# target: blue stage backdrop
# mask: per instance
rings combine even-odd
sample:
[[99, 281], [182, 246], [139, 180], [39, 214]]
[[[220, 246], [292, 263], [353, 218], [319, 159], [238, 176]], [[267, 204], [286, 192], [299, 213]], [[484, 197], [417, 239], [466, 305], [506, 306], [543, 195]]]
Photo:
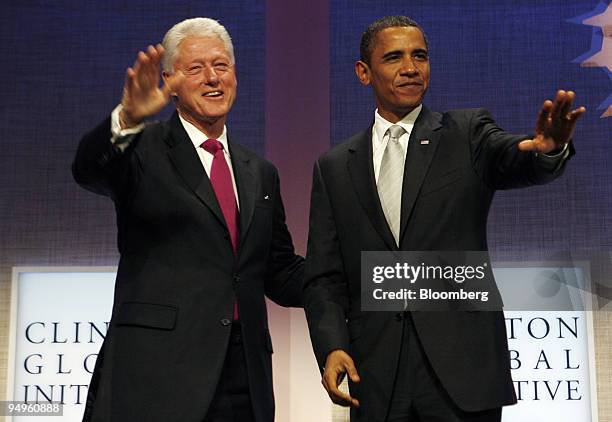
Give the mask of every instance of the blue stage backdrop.
[[[526, 1], [396, 1], [332, 0], [330, 4], [330, 70], [325, 63], [303, 63], [296, 54], [295, 67], [285, 67], [288, 74], [330, 71], [330, 126], [333, 145], [364, 127], [371, 121], [374, 107], [370, 90], [359, 85], [353, 71], [361, 31], [374, 19], [387, 14], [409, 14], [427, 30], [431, 48], [432, 82], [426, 101], [431, 108], [488, 107], [502, 127], [517, 132], [531, 132], [540, 103], [558, 88], [574, 89], [588, 110], [575, 135], [577, 153], [563, 178], [551, 185], [498, 194], [490, 220], [490, 242], [496, 258], [507, 259], [567, 258], [567, 251], [580, 255], [584, 251], [608, 251], [612, 240], [612, 173], [610, 169], [612, 116], [602, 117], [612, 98], [612, 73], [604, 67], [583, 67], [580, 62], [602, 65], [601, 60], [588, 59], [604, 48], [602, 28], [579, 23], [598, 14], [611, 14], [609, 4], [592, 0], [536, 2]], [[235, 40], [239, 83], [238, 99], [230, 121], [231, 136], [259, 152], [265, 152], [266, 85], [280, 81], [266, 80], [266, 2], [253, 0], [221, 2], [205, 1], [90, 1], [83, 3], [62, 0], [47, 2], [27, 0], [5, 4], [0, 13], [1, 52], [5, 65], [2, 81], [0, 174], [2, 266], [38, 264], [110, 264], [116, 259], [114, 219], [110, 202], [79, 189], [70, 177], [70, 163], [79, 137], [111, 111], [120, 96], [125, 68], [133, 62], [136, 51], [160, 40], [169, 26], [186, 17], [205, 15], [217, 18], [228, 27]], [[309, 184], [309, 175], [290, 175]], [[297, 115], [286, 119], [305, 119], [309, 116]], [[290, 138], [285, 141], [297, 143], [302, 141]]]
[[[3, 5], [0, 17], [0, 54], [3, 58], [4, 74], [2, 78], [1, 133], [0, 173], [2, 266], [23, 265], [116, 265], [116, 252], [114, 212], [110, 201], [87, 192], [76, 185], [70, 173], [70, 166], [80, 137], [110, 113], [120, 99], [125, 69], [132, 64], [138, 51], [158, 42], [172, 25], [188, 17], [207, 16], [217, 19], [227, 27], [234, 40], [237, 61], [239, 92], [229, 125], [231, 137], [261, 153], [264, 149], [264, 89], [265, 3], [255, 0], [242, 0], [238, 2], [199, 1], [53, 1], [49, 2], [27, 0]], [[158, 118], [167, 118], [172, 108], [168, 107]]]
[[[489, 221], [489, 241], [495, 260], [587, 259], [609, 264], [612, 235], [612, 115], [612, 84], [612, 8], [609, 0], [550, 0], [545, 2], [529, 0], [313, 0], [307, 3], [276, 0], [85, 0], [9, 0], [0, 7], [0, 55], [4, 63], [0, 87], [0, 319], [0, 382], [6, 366], [10, 279], [12, 266], [115, 265], [118, 259], [113, 205], [109, 200], [84, 191], [73, 182], [70, 167], [80, 137], [110, 113], [120, 99], [125, 69], [132, 64], [137, 51], [159, 41], [170, 26], [187, 17], [209, 16], [226, 25], [235, 42], [238, 77], [238, 97], [229, 121], [230, 137], [271, 158], [279, 166], [289, 222], [300, 252], [304, 252], [309, 188], [314, 157], [331, 145], [366, 127], [373, 118], [374, 104], [370, 90], [360, 86], [354, 74], [360, 36], [367, 24], [384, 15], [407, 14], [422, 24], [429, 37], [432, 74], [426, 104], [435, 111], [468, 106], [488, 108], [503, 128], [524, 133], [532, 131], [539, 106], [559, 88], [576, 90], [579, 104], [588, 107], [575, 135], [576, 155], [571, 161], [564, 176], [550, 185], [498, 193]], [[290, 367], [287, 359], [276, 362], [277, 374], [286, 375]], [[609, 397], [608, 376], [600, 377], [601, 397]], [[286, 420], [290, 403], [281, 403], [278, 420]], [[284, 313], [270, 321], [290, 325]], [[610, 341], [605, 329], [600, 329], [598, 341]], [[277, 350], [289, 350], [289, 336]], [[299, 354], [303, 348], [313, 363], [307, 346], [293, 352]], [[603, 264], [605, 281], [611, 270]], [[159, 118], [168, 117], [170, 106]], [[607, 30], [597, 25], [607, 21]], [[275, 346], [284, 338], [275, 337]]]
[[[544, 99], [553, 97], [558, 88], [576, 90], [579, 103], [587, 106], [588, 112], [581, 120], [575, 134], [576, 156], [572, 159], [565, 175], [552, 185], [498, 193], [489, 221], [489, 241], [495, 258], [536, 260], [542, 258], [562, 259], [609, 249], [612, 239], [612, 180], [610, 165], [612, 157], [612, 117], [600, 117], [606, 110], [598, 109], [612, 93], [612, 73], [602, 67], [582, 67], [575, 59], [585, 59], [602, 48], [602, 28], [575, 23], [589, 16], [604, 12], [607, 4], [590, 1], [474, 1], [420, 0], [405, 2], [390, 1], [332, 0], [331, 25], [331, 101], [332, 143], [337, 143], [368, 125], [373, 119], [374, 105], [371, 90], [360, 85], [354, 73], [354, 63], [359, 57], [359, 39], [367, 24], [384, 15], [405, 14], [418, 21], [427, 33], [430, 49], [431, 71], [430, 89], [424, 102], [432, 109], [441, 111], [453, 108], [484, 107], [491, 111], [499, 125], [507, 130], [522, 133], [533, 132], [536, 115]], [[608, 9], [607, 23], [612, 25], [612, 9]]]

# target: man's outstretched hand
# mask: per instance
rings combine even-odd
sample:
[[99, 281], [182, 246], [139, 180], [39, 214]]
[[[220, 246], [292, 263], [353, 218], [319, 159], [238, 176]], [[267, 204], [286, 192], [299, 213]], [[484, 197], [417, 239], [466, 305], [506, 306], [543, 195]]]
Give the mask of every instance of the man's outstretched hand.
[[338, 387], [347, 373], [353, 383], [358, 383], [360, 379], [352, 359], [345, 351], [338, 349], [329, 353], [326, 360], [325, 370], [322, 379], [322, 383], [333, 403], [343, 406], [359, 407], [359, 401], [348, 394], [341, 391]]
[[571, 111], [571, 109], [575, 96], [575, 92], [559, 90], [556, 95], [555, 101], [546, 100], [543, 105], [537, 119], [534, 138], [529, 140], [524, 140], [517, 145], [520, 151], [532, 151], [542, 153], [548, 153], [563, 149], [570, 140], [579, 117], [586, 111], [585, 107], [580, 107]]
[[161, 60], [165, 52], [163, 47], [159, 44], [147, 48], [146, 52], [140, 51], [133, 66], [127, 69], [121, 104], [122, 108], [120, 115], [121, 125], [123, 129], [135, 126], [142, 122], [145, 118], [157, 114], [169, 101], [170, 95], [182, 82], [184, 76], [181, 71], [177, 71], [165, 77], [165, 82], [160, 88]]

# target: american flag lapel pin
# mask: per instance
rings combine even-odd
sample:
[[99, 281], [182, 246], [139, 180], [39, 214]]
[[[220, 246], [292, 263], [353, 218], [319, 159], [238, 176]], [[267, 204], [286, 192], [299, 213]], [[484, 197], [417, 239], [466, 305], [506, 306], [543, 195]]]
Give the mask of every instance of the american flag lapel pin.
[[429, 145], [430, 143], [431, 142], [427, 139], [423, 139], [421, 140], [420, 141], [420, 145]]

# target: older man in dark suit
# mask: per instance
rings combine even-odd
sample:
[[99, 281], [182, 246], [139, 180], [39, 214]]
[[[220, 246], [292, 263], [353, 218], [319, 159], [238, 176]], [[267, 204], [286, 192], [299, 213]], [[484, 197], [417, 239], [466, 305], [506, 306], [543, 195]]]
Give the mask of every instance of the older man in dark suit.
[[[305, 306], [314, 350], [323, 374], [323, 383], [333, 402], [351, 407], [352, 422], [461, 421], [500, 421], [502, 406], [516, 402], [512, 383], [503, 313], [499, 310], [490, 312], [362, 312], [360, 265], [361, 251], [486, 251], [486, 219], [495, 190], [549, 182], [559, 176], [573, 150], [569, 142], [578, 117], [585, 111], [582, 107], [571, 112], [574, 92], [558, 91], [555, 101], [545, 101], [538, 117], [533, 138], [505, 133], [497, 126], [485, 110], [455, 110], [437, 114], [421, 104], [429, 83], [428, 47], [424, 32], [410, 17], [394, 16], [381, 19], [370, 25], [361, 39], [361, 60], [356, 63], [356, 73], [362, 84], [373, 88], [377, 109], [372, 125], [322, 156], [314, 167], [305, 285]], [[338, 384], [348, 373], [350, 394], [339, 391]]]
[[[127, 70], [122, 102], [109, 117], [81, 140], [73, 167], [75, 179], [85, 188], [112, 198], [116, 206], [120, 256], [114, 303], [109, 329], [92, 377], [84, 419], [94, 421], [168, 421], [195, 422], [247, 421], [268, 422], [274, 419], [271, 358], [272, 348], [266, 312], [265, 295], [282, 306], [301, 306], [303, 259], [296, 255], [286, 226], [276, 167], [230, 139], [225, 123], [237, 93], [233, 48], [228, 32], [218, 22], [204, 17], [183, 21], [168, 31], [162, 44], [139, 53], [135, 65]], [[143, 124], [144, 119], [159, 112], [172, 96], [177, 110], [168, 122]], [[163, 68], [164, 85], [159, 87], [160, 64]]]

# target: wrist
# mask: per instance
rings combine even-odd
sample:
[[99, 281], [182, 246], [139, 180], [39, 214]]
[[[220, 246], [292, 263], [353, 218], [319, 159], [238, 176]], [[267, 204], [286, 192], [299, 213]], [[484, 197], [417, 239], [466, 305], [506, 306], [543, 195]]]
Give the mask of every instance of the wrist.
[[141, 123], [141, 119], [137, 119], [133, 117], [132, 117], [126, 112], [125, 107], [122, 106], [122, 108], [119, 113], [119, 122], [122, 130], [123, 129], [128, 129], [137, 126]]
[[548, 152], [547, 152], [543, 154], [549, 157], [556, 157], [561, 155], [565, 153], [568, 148], [569, 142], [566, 143], [560, 146], [558, 146], [554, 149]]

